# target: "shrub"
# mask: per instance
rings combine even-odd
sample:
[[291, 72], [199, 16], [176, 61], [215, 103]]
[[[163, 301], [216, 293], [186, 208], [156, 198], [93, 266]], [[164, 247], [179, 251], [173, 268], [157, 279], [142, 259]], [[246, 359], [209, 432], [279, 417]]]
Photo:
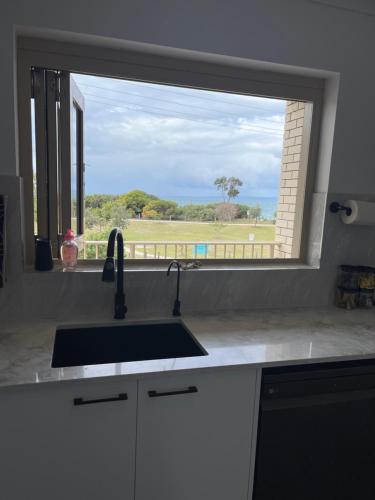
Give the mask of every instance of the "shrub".
[[238, 212], [238, 208], [237, 206], [230, 203], [222, 203], [217, 205], [215, 210], [218, 220], [223, 221], [230, 221], [237, 217]]
[[175, 217], [177, 212], [178, 207], [177, 203], [170, 201], [158, 199], [149, 201], [143, 209], [142, 215], [147, 218], [163, 219], [167, 219]]

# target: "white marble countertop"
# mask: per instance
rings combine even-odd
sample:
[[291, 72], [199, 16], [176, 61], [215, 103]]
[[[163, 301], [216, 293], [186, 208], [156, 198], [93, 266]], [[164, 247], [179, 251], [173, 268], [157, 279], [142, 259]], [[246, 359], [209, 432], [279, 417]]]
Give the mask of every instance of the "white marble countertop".
[[[62, 368], [51, 368], [51, 363], [55, 330], [57, 326], [65, 323], [50, 320], [9, 321], [0, 326], [0, 386], [5, 386], [120, 376], [144, 376], [177, 371], [241, 365], [266, 366], [273, 364], [287, 364], [368, 358], [375, 357], [375, 310], [355, 310], [350, 312], [334, 308], [321, 309], [266, 310], [243, 313], [219, 313], [215, 315], [188, 315], [181, 318], [197, 339], [208, 352], [207, 356], [109, 364]], [[103, 318], [96, 321], [91, 318], [89, 322], [103, 324]], [[127, 319], [124, 323], [132, 323], [132, 319]], [[89, 323], [82, 320], [73, 323]], [[107, 322], [118, 325], [119, 321]]]

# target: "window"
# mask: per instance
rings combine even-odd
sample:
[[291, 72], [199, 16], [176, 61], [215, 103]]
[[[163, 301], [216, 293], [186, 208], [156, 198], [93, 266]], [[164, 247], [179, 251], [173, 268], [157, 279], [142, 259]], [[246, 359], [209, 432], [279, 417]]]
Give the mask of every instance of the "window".
[[[309, 209], [316, 153], [323, 82], [317, 79], [248, 70], [138, 54], [135, 63], [134, 54], [105, 52], [94, 60], [89, 49], [61, 46], [61, 55], [47, 53], [30, 50], [30, 41], [21, 41], [19, 53], [19, 74], [31, 80], [31, 95], [19, 89], [20, 110], [29, 110], [29, 147], [25, 148], [21, 157], [27, 187], [26, 200], [33, 203], [33, 217], [28, 217], [28, 237], [37, 234], [51, 239], [56, 257], [62, 234], [70, 227], [79, 235], [81, 260], [104, 259], [109, 231], [115, 226], [123, 228], [125, 236], [125, 254], [129, 260], [150, 262], [171, 258], [223, 261], [303, 261], [309, 225]], [[19, 137], [28, 138], [24, 128]], [[73, 57], [80, 50], [80, 58]]]
[[83, 121], [84, 100], [73, 80], [68, 72], [32, 67], [30, 70], [31, 88], [32, 148], [34, 189], [34, 230], [36, 234], [50, 239], [55, 257], [57, 257], [61, 236], [68, 227], [72, 227], [77, 235], [84, 234], [84, 208], [82, 202], [84, 197]]

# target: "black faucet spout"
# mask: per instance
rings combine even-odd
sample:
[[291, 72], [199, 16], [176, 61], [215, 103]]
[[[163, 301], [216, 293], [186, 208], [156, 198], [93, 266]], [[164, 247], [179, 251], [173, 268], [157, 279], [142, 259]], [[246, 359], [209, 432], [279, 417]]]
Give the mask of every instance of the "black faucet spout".
[[127, 308], [125, 304], [124, 281], [124, 245], [123, 236], [121, 230], [116, 228], [111, 231], [109, 236], [107, 250], [107, 256], [104, 265], [102, 276], [102, 281], [111, 282], [115, 282], [115, 262], [114, 258], [115, 244], [117, 241], [117, 274], [116, 287], [114, 311], [114, 319], [124, 319], [127, 311]]
[[181, 316], [181, 303], [179, 299], [180, 293], [180, 277], [181, 265], [179, 261], [175, 260], [173, 260], [169, 265], [167, 272], [167, 276], [169, 276], [172, 267], [176, 267], [177, 269], [177, 282], [176, 297], [172, 313], [175, 316]]

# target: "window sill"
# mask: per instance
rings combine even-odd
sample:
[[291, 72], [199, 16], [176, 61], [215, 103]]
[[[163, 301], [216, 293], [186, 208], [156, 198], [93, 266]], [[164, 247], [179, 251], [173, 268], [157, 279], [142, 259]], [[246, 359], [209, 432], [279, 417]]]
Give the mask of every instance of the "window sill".
[[[203, 272], [208, 271], [212, 272], [233, 271], [280, 271], [303, 270], [317, 270], [321, 267], [318, 265], [313, 265], [297, 262], [279, 263], [281, 262], [267, 263], [262, 262], [260, 263], [240, 263], [236, 264], [224, 263], [207, 263], [202, 265], [202, 267], [188, 270], [190, 272]], [[54, 268], [50, 271], [38, 271], [30, 267], [25, 269], [25, 273], [40, 274], [52, 273], [55, 274], [72, 274], [93, 273], [102, 274], [103, 263], [96, 262], [87, 263], [89, 262], [79, 263], [75, 271], [64, 271], [61, 265], [56, 262]], [[133, 262], [126, 262], [124, 272], [161, 272], [165, 273], [167, 269], [169, 260], [162, 264], [149, 263], [145, 264]]]

